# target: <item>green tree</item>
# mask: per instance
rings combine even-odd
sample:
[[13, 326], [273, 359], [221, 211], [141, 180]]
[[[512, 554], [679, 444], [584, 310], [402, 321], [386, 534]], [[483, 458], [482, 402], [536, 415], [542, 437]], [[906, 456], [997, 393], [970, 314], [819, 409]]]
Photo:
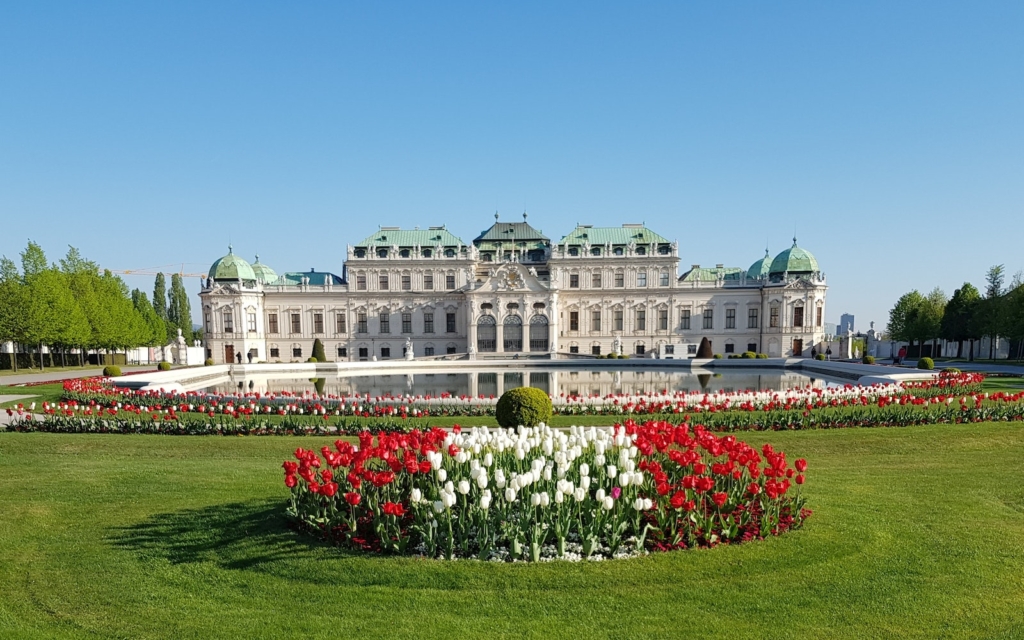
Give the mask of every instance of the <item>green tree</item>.
[[892, 339], [897, 341], [912, 343], [916, 338], [915, 320], [920, 308], [924, 305], [925, 299], [916, 289], [901, 296], [894, 306], [890, 311], [887, 329]]
[[979, 324], [983, 334], [989, 338], [989, 359], [993, 359], [995, 355], [995, 343], [1003, 323], [1003, 286], [1005, 278], [1005, 272], [1004, 265], [993, 265], [986, 274], [986, 282], [985, 301], [981, 306], [980, 310], [982, 314]]
[[12, 368], [17, 371], [17, 360], [18, 344], [24, 342], [26, 331], [26, 318], [24, 311], [27, 304], [26, 289], [22, 281], [21, 276], [15, 263], [4, 256], [0, 261], [0, 342], [11, 341], [14, 345], [12, 356]]
[[43, 366], [43, 345], [48, 346], [51, 354], [57, 349], [64, 355], [69, 347], [79, 344], [88, 337], [90, 330], [86, 317], [69, 286], [68, 277], [55, 267], [51, 267], [37, 273], [26, 280], [28, 295], [27, 317], [33, 324], [30, 330], [30, 336], [33, 343], [39, 346], [40, 366]]
[[166, 293], [166, 282], [164, 273], [160, 272], [155, 277], [152, 305], [159, 318], [167, 321], [168, 315]]
[[26, 282], [35, 276], [46, 270], [48, 266], [44, 251], [39, 245], [29, 240], [27, 247], [21, 254], [22, 266], [22, 277]]
[[164, 320], [160, 318], [145, 293], [138, 289], [134, 289], [131, 294], [133, 306], [142, 317], [149, 330], [148, 340], [145, 344], [148, 346], [162, 346], [166, 337], [166, 324]]
[[327, 359], [322, 341], [318, 337], [314, 342], [312, 350], [312, 357], [314, 357], [318, 363], [322, 363], [327, 362]]
[[958, 342], [957, 359], [962, 357], [963, 345], [965, 341], [970, 341], [969, 359], [974, 360], [974, 342], [976, 338], [977, 323], [975, 317], [981, 297], [980, 292], [971, 283], [965, 283], [962, 287], [955, 290], [945, 308], [940, 332], [943, 339]]
[[193, 324], [189, 300], [180, 274], [173, 274], [172, 279], [168, 312], [168, 321], [176, 328], [181, 329], [182, 334], [187, 342], [192, 342]]

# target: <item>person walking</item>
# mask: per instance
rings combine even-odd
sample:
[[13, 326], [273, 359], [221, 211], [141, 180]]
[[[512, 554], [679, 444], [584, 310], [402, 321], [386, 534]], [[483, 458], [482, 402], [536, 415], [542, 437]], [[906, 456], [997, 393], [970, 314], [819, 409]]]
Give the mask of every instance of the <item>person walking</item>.
[[897, 363], [898, 365], [902, 364], [907, 355], [907, 348], [902, 345], [898, 352], [898, 356]]
[[829, 362], [831, 359], [832, 351], [830, 346], [828, 346], [825, 353], [826, 353], [826, 358]]

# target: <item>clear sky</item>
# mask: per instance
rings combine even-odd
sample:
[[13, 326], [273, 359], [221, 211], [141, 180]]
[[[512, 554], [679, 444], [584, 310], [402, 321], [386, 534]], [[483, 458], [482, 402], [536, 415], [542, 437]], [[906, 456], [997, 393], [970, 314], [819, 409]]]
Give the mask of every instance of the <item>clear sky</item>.
[[[769, 248], [774, 254], [790, 245], [794, 231], [829, 276], [828, 321], [853, 312], [861, 329], [873, 318], [883, 326], [893, 301], [908, 289], [954, 288], [967, 278], [980, 285], [987, 267], [1004, 262], [1010, 275], [1024, 266], [1024, 3], [1018, 2], [697, 3], [287, 3], [7, 2], [0, 6], [0, 252], [14, 258], [31, 237], [55, 260], [71, 243], [106, 268], [133, 269], [174, 264], [201, 273], [233, 243], [235, 252], [282, 270], [341, 270], [345, 247], [384, 225], [446, 225], [467, 242], [492, 222], [495, 209], [511, 220], [529, 210], [530, 221], [556, 240], [580, 222], [604, 226], [640, 221], [680, 243], [681, 264], [748, 266]], [[128, 284], [152, 290], [152, 278], [130, 278]]]

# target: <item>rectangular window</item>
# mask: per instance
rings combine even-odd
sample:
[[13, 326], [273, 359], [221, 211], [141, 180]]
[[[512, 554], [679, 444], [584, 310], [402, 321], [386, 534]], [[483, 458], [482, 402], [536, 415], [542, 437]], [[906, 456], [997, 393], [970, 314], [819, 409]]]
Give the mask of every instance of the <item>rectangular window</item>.
[[446, 290], [455, 290], [455, 274], [450, 274], [446, 276]]
[[231, 310], [225, 310], [222, 315], [223, 320], [224, 332], [229, 334], [233, 332], [233, 314]]
[[637, 287], [647, 287], [647, 274], [646, 270], [641, 270], [637, 272]]
[[724, 349], [725, 353], [734, 353], [735, 351], [735, 345], [732, 343], [726, 343]]
[[703, 329], [713, 329], [713, 309], [708, 308], [704, 310], [703, 315]]
[[570, 274], [569, 279], [569, 288], [579, 288], [579, 274]]
[[613, 316], [614, 330], [619, 331], [623, 331], [623, 312], [620, 308], [613, 311]]
[[434, 333], [434, 314], [431, 312], [427, 313], [424, 313], [424, 333]]
[[670, 344], [666, 344], [664, 348], [664, 353], [667, 355], [674, 355], [674, 345]]
[[324, 333], [324, 318], [323, 313], [314, 313], [313, 315], [314, 333], [319, 334]]
[[299, 347], [295, 348], [294, 347], [292, 351], [294, 359], [295, 358], [301, 358], [302, 356], [302, 349]]
[[255, 313], [247, 313], [247, 330], [251, 332], [255, 332], [257, 330], [256, 315]]
[[402, 290], [407, 291], [411, 290], [411, 275], [403, 274], [401, 277], [401, 284]]
[[433, 274], [425, 273], [423, 276], [423, 286], [425, 290], [433, 290], [434, 287], [433, 282]]
[[280, 352], [279, 348], [275, 347], [271, 347], [269, 351], [270, 353], [270, 357], [275, 358], [279, 358], [280, 356]]
[[204, 315], [204, 326], [205, 330], [209, 333], [213, 333], [212, 322], [212, 316], [210, 312], [206, 312]]
[[621, 272], [616, 272], [614, 275], [614, 285], [616, 288], [620, 288], [624, 287], [624, 274]]
[[591, 331], [598, 332], [601, 330], [601, 313], [598, 309], [592, 312], [591, 323]]
[[291, 333], [301, 333], [301, 318], [300, 314], [296, 313], [290, 314], [291, 328]]
[[379, 284], [378, 286], [379, 290], [389, 290], [389, 282], [387, 274], [379, 274]]
[[662, 272], [660, 275], [660, 287], [667, 287], [670, 285], [669, 272]]
[[269, 333], [273, 334], [277, 334], [279, 332], [278, 313], [272, 313], [268, 315], [268, 329]]
[[770, 310], [770, 321], [769, 326], [772, 328], [779, 328], [779, 307], [772, 307]]
[[447, 312], [446, 315], [446, 333], [456, 333], [456, 314], [453, 312]]
[[680, 327], [681, 330], [691, 330], [691, 310], [687, 309], [681, 310]]
[[367, 290], [367, 280], [366, 275], [362, 274], [358, 274], [356, 279], [357, 281], [357, 290]]
[[658, 330], [668, 330], [668, 326], [669, 322], [668, 317], [668, 309], [658, 309]]
[[736, 310], [731, 308], [726, 310], [726, 329], [736, 329]]
[[368, 348], [364, 347], [360, 347], [358, 350], [358, 355], [359, 359], [364, 360], [368, 359]]
[[640, 331], [646, 330], [646, 310], [636, 310], [636, 329]]
[[391, 354], [390, 351], [390, 347], [381, 347], [381, 358], [384, 359], [389, 359]]
[[758, 328], [759, 324], [759, 309], [753, 308], [748, 310], [748, 328], [753, 329]]
[[641, 356], [645, 354], [645, 345], [641, 344], [637, 344], [635, 348], [635, 354], [639, 356]]
[[803, 321], [804, 307], [794, 307], [794, 327], [803, 327]]
[[695, 355], [697, 352], [697, 345], [693, 344], [689, 344], [688, 346], [687, 344], [687, 354], [690, 355]]
[[345, 347], [338, 347], [337, 352], [339, 357], [346, 358], [347, 358], [347, 348]]
[[570, 314], [569, 331], [579, 331], [579, 312], [575, 311], [571, 311]]
[[367, 313], [363, 312], [357, 313], [357, 333], [368, 333]]
[[601, 346], [599, 345], [593, 345], [591, 349], [591, 354], [597, 356], [601, 355]]
[[344, 312], [337, 312], [336, 315], [336, 333], [341, 334], [347, 333], [347, 314]]
[[757, 344], [755, 343], [748, 343], [747, 346], [747, 351], [749, 351], [755, 353], [757, 352]]
[[456, 347], [454, 346], [447, 346], [446, 349], [446, 353], [449, 354], [455, 354], [456, 352]]
[[390, 333], [390, 316], [389, 312], [379, 312], [379, 319], [380, 333]]
[[592, 288], [598, 289], [602, 287], [601, 276], [601, 272], [593, 272], [592, 275]]
[[435, 348], [432, 346], [426, 346], [424, 349], [424, 355], [427, 356], [434, 356], [435, 354]]
[[412, 313], [402, 313], [402, 333], [412, 333]]
[[569, 348], [569, 352], [574, 354], [578, 354], [579, 352], [579, 347], [577, 346], [570, 346]]
[[823, 323], [823, 308], [819, 306], [816, 310], [816, 326], [821, 327]]

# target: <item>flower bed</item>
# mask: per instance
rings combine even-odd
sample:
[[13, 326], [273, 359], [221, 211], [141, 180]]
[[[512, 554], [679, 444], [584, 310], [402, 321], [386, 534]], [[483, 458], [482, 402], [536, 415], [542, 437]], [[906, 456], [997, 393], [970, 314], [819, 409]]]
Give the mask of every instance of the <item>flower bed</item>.
[[299, 448], [284, 465], [284, 482], [291, 492], [287, 513], [300, 528], [329, 541], [369, 551], [484, 560], [541, 560], [544, 555], [564, 558], [619, 557], [648, 551], [706, 547], [759, 539], [800, 527], [810, 514], [794, 485], [803, 484], [806, 462], [798, 459], [791, 468], [784, 453], [765, 445], [760, 452], [732, 436], [717, 437], [702, 427], [655, 422], [629, 423], [609, 428], [570, 428], [567, 433], [544, 426], [514, 430], [475, 428], [467, 433], [433, 430], [403, 434], [360, 434], [358, 446], [342, 439], [318, 452]]

